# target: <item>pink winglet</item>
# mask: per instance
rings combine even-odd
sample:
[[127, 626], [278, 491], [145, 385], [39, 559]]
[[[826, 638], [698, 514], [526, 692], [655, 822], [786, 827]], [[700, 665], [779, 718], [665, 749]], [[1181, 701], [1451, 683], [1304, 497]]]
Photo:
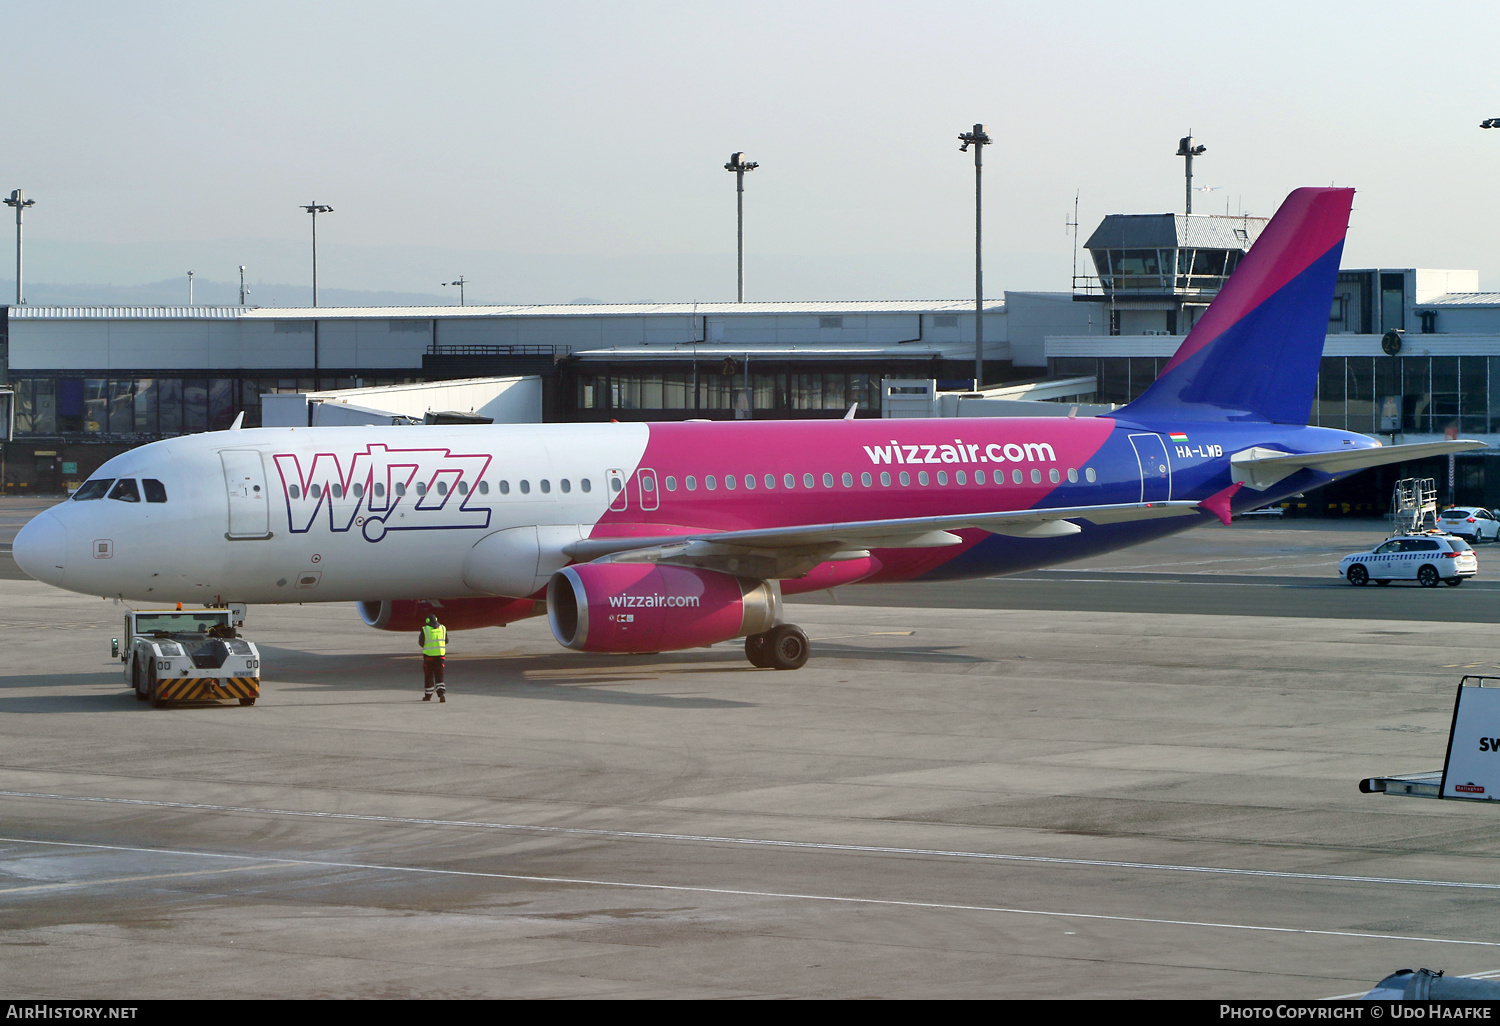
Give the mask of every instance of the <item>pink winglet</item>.
[[1231, 523], [1231, 501], [1233, 497], [1243, 486], [1243, 482], [1237, 482], [1198, 503], [1200, 508], [1217, 516], [1226, 527]]

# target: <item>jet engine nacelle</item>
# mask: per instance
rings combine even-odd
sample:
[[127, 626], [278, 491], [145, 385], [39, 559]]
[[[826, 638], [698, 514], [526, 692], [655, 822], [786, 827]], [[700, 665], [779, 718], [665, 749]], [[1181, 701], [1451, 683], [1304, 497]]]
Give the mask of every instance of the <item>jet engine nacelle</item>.
[[671, 651], [699, 647], [769, 630], [776, 624], [781, 601], [776, 583], [747, 579], [707, 570], [642, 563], [591, 563], [564, 568], [551, 576], [547, 593], [548, 619], [557, 642], [578, 651], [618, 653]]
[[356, 604], [364, 624], [377, 629], [401, 632], [416, 632], [423, 624], [428, 615], [437, 615], [441, 623], [450, 630], [464, 630], [503, 625], [543, 613], [543, 604], [529, 599], [489, 598], [466, 598], [437, 601], [408, 600], [362, 601]]

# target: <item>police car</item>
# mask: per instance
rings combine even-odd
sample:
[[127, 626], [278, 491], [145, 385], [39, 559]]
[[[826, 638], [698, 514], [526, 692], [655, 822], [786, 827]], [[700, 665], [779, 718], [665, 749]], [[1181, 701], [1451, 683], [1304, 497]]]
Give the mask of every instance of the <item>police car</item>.
[[1477, 573], [1477, 558], [1468, 541], [1438, 531], [1416, 535], [1395, 537], [1369, 551], [1343, 557], [1339, 565], [1339, 572], [1351, 585], [1362, 586], [1372, 581], [1380, 585], [1387, 585], [1393, 580], [1414, 580], [1424, 587], [1434, 587], [1440, 582], [1455, 587]]

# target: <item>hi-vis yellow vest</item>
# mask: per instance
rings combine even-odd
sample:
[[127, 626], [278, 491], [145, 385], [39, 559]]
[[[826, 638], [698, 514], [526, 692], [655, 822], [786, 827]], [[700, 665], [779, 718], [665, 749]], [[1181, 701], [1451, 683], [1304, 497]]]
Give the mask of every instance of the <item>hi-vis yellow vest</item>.
[[445, 656], [446, 646], [446, 627], [441, 625], [435, 629], [425, 625], [422, 629], [423, 640], [422, 649], [424, 656], [433, 657], [440, 657]]

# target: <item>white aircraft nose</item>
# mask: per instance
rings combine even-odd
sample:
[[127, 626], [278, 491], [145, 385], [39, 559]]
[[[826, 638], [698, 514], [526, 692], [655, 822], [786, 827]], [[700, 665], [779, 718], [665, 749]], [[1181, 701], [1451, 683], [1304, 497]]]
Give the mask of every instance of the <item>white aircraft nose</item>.
[[13, 557], [23, 571], [37, 580], [59, 587], [64, 579], [67, 547], [66, 529], [60, 520], [50, 512], [43, 512], [27, 523], [16, 536], [13, 543]]

